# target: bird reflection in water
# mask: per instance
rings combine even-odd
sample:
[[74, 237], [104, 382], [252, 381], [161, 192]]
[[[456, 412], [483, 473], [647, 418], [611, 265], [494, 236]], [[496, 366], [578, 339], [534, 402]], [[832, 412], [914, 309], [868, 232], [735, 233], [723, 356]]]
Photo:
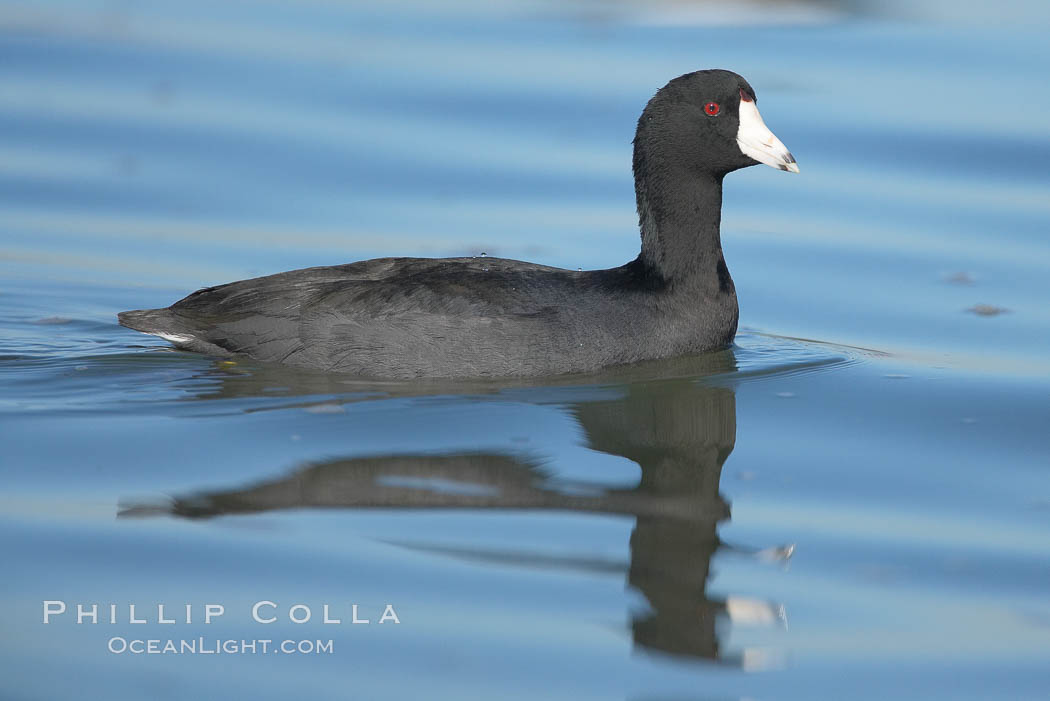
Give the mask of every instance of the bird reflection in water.
[[[735, 393], [730, 387], [696, 378], [731, 372], [735, 366], [731, 351], [702, 357], [661, 362], [660, 367], [603, 375], [602, 384], [617, 391], [595, 395], [593, 386], [583, 388], [574, 401], [571, 387], [558, 388], [569, 398], [564, 404], [583, 430], [589, 449], [634, 461], [642, 470], [638, 485], [620, 490], [555, 480], [554, 469], [524, 455], [481, 452], [446, 454], [403, 454], [342, 458], [304, 465], [283, 477], [234, 489], [176, 497], [164, 505], [126, 505], [119, 514], [125, 517], [162, 514], [195, 518], [307, 508], [384, 509], [526, 509], [626, 515], [635, 518], [626, 581], [648, 601], [648, 609], [634, 613], [631, 623], [634, 644], [647, 651], [748, 667], [756, 666], [755, 651], [729, 652], [722, 649], [725, 622], [783, 625], [783, 609], [767, 601], [709, 596], [707, 591], [714, 553], [730, 548], [719, 540], [717, 525], [730, 517], [729, 505], [718, 491], [722, 468], [734, 447], [736, 435]], [[271, 381], [264, 376], [233, 375], [217, 394], [223, 396], [255, 394]], [[754, 553], [763, 559], [787, 560], [793, 548], [785, 547]], [[493, 558], [477, 552], [413, 545], [446, 554]], [[523, 558], [503, 556], [502, 562], [526, 562]], [[327, 382], [316, 375], [309, 382]]]

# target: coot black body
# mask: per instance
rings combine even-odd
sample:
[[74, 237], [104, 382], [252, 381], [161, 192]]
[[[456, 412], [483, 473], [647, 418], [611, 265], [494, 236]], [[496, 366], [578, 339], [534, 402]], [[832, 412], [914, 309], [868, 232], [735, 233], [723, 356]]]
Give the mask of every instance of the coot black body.
[[723, 177], [731, 171], [761, 162], [798, 173], [794, 158], [761, 121], [752, 88], [743, 78], [729, 71], [711, 70], [687, 74], [671, 81], [651, 99], [640, 118], [634, 143], [634, 174], [642, 243], [640, 256], [623, 266], [605, 270], [575, 271], [498, 258], [388, 258], [292, 271], [200, 290], [165, 309], [129, 311], [118, 314], [122, 325], [168, 339], [179, 348], [221, 356], [244, 355], [260, 360], [375, 377], [516, 377], [592, 371], [606, 366], [712, 350], [731, 344], [739, 316], [735, 289], [722, 254], [719, 232]]

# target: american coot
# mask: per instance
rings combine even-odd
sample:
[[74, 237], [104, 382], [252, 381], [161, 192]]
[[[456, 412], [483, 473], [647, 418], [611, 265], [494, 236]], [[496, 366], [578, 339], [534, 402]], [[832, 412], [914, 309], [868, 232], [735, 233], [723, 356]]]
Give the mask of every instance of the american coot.
[[511, 377], [592, 371], [605, 366], [706, 351], [729, 345], [737, 329], [738, 308], [734, 285], [724, 261], [719, 234], [723, 177], [731, 171], [760, 163], [798, 173], [794, 157], [763, 123], [752, 87], [739, 75], [724, 70], [705, 70], [676, 77], [656, 93], [640, 116], [634, 141], [633, 167], [642, 244], [640, 256], [620, 268], [576, 271], [499, 258], [384, 258], [336, 266], [309, 268], [202, 289], [164, 309], [128, 311], [118, 315], [122, 325], [169, 340], [178, 348], [221, 356], [245, 355], [255, 359], [375, 377]]

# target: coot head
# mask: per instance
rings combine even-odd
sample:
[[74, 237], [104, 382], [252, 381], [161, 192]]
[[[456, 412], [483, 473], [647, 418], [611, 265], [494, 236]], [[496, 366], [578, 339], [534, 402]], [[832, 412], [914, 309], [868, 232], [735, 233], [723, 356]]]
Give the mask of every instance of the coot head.
[[720, 176], [741, 168], [762, 163], [790, 172], [799, 172], [795, 159], [779, 139], [766, 127], [758, 111], [756, 93], [745, 79], [733, 72], [724, 70], [704, 70], [684, 75], [674, 79], [656, 93], [647, 106], [639, 121], [636, 145], [660, 152], [663, 157], [674, 162], [665, 165], [681, 167], [689, 171]]

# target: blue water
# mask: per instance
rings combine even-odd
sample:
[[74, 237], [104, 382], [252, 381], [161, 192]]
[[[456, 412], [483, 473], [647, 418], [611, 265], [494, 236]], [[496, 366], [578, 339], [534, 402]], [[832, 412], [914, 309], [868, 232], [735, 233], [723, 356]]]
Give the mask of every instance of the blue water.
[[[1049, 9], [1037, 1], [966, 7], [947, 3], [521, 3], [135, 2], [13, 1], [0, 6], [0, 443], [2, 450], [0, 697], [15, 699], [261, 698], [1004, 699], [1045, 699], [1050, 678], [1050, 96]], [[164, 306], [199, 287], [299, 267], [390, 255], [499, 255], [573, 268], [618, 266], [638, 253], [629, 140], [644, 102], [671, 77], [706, 66], [737, 70], [757, 89], [765, 121], [799, 159], [798, 177], [757, 166], [726, 179], [722, 242], [740, 297], [742, 330], [732, 350], [592, 374], [521, 382], [374, 382], [172, 351], [165, 342], [116, 326], [117, 310]], [[331, 654], [138, 654], [109, 652], [112, 639], [332, 641]], [[189, 603], [193, 622], [158, 623], [157, 604], [181, 613]], [[100, 623], [76, 623], [75, 604], [100, 604]], [[255, 623], [251, 606], [272, 600], [278, 622]], [[65, 601], [68, 611], [43, 624], [44, 601]], [[293, 604], [311, 608], [309, 623], [289, 622]], [[205, 604], [224, 605], [225, 614], [203, 624]], [[377, 622], [390, 603], [401, 622]], [[342, 624], [320, 623], [324, 604]], [[130, 603], [148, 623], [129, 623]], [[353, 603], [368, 625], [351, 624]]]

